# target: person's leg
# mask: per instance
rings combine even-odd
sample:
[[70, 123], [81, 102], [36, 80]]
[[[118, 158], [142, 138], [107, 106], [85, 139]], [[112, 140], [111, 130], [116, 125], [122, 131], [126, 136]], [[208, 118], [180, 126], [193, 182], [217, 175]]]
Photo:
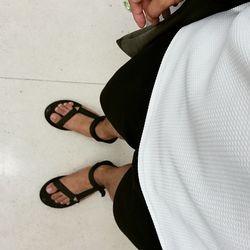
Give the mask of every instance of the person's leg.
[[[133, 58], [120, 69], [111, 79], [101, 94], [101, 102], [105, 115], [109, 116], [103, 121], [97, 124], [95, 131], [98, 137], [105, 140], [116, 138], [116, 137], [125, 139], [129, 145], [136, 149], [137, 148], [146, 115], [149, 100], [160, 63], [166, 49], [170, 41], [176, 32], [177, 31], [171, 31], [164, 39], [156, 42], [143, 50], [140, 54]], [[94, 119], [81, 113], [76, 113], [62, 126], [66, 129], [77, 132], [86, 136], [90, 137], [90, 125]], [[73, 102], [62, 102], [49, 111], [49, 121], [56, 124], [73, 109], [77, 109]], [[135, 143], [129, 138], [133, 137], [136, 136]], [[116, 112], [111, 112], [112, 108]], [[116, 121], [119, 121], [119, 125]]]
[[[105, 187], [114, 203], [113, 209], [116, 222], [121, 230], [138, 249], [156, 249], [154, 250], [162, 249], [149, 212], [140, 187], [137, 172], [137, 159], [135, 156], [132, 164], [128, 164], [117, 168], [112, 167], [109, 165], [103, 165], [96, 169], [94, 176], [95, 181], [100, 185]], [[78, 171], [67, 176], [61, 178], [61, 181], [72, 193], [77, 194], [89, 189], [92, 188], [88, 178], [88, 174], [90, 170], [90, 167], [86, 167]], [[47, 186], [46, 190], [51, 195], [51, 199], [60, 204], [69, 204], [70, 200], [66, 195], [57, 190], [53, 183], [52, 183]]]
[[140, 186], [138, 175], [138, 165], [137, 156], [138, 152], [136, 150], [133, 159], [132, 166], [126, 173], [119, 184], [115, 194], [113, 206], [113, 211], [115, 219], [117, 224], [120, 229], [127, 237], [138, 249], [149, 250], [153, 249], [158, 250], [162, 249], [159, 241], [157, 233], [145, 200]]
[[[125, 173], [126, 173], [131, 166], [130, 164], [115, 168], [108, 165], [104, 165], [96, 169], [94, 173], [94, 178], [96, 182], [100, 185], [105, 187], [109, 194], [112, 200], [113, 200], [118, 186]], [[91, 167], [86, 167], [65, 177], [62, 177], [61, 181], [69, 190], [75, 194], [78, 194], [86, 190], [92, 188], [88, 178], [88, 174]], [[57, 189], [53, 183], [52, 183], [47, 186], [46, 191], [51, 194], [51, 198], [57, 203], [64, 204], [69, 204], [69, 199], [66, 195], [59, 191]]]
[[[91, 137], [90, 130], [90, 128], [89, 130], [91, 124], [94, 119], [81, 113], [77, 113], [69, 120], [65, 123], [64, 128], [68, 129], [69, 130], [74, 131], [86, 136]], [[98, 123], [95, 130], [97, 135], [101, 138], [106, 140], [111, 139], [116, 137], [121, 138], [121, 137], [108, 120], [109, 119], [105, 118], [106, 119]], [[62, 103], [58, 105], [55, 109], [55, 113], [52, 113], [50, 117], [51, 121], [55, 123], [59, 122], [59, 121], [73, 109], [73, 103], [71, 102], [65, 102], [67, 103]]]
[[136, 149], [138, 148], [144, 125], [148, 107], [151, 95], [162, 58], [170, 42], [177, 31], [175, 30], [171, 30], [168, 35], [154, 42], [130, 60], [117, 71], [109, 81], [101, 93], [100, 100], [102, 108], [106, 116], [116, 130], [132, 148]]

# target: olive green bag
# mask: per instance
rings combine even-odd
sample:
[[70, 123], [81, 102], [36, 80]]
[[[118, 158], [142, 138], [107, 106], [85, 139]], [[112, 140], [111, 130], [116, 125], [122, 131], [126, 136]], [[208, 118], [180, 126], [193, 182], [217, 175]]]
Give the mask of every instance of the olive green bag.
[[118, 45], [128, 56], [132, 57], [134, 56], [146, 46], [155, 39], [162, 34], [166, 32], [167, 32], [170, 27], [170, 23], [166, 20], [164, 20], [156, 26], [151, 26], [153, 25], [135, 31], [124, 36], [116, 41]]
[[177, 21], [181, 19], [180, 18], [182, 12], [183, 6], [173, 14], [171, 15], [166, 19], [155, 26], [148, 26], [144, 28], [135, 31], [124, 36], [116, 41], [118, 45], [128, 56], [132, 57], [134, 56], [146, 46], [155, 39], [159, 36], [165, 33], [170, 29], [177, 24]]
[[225, 11], [245, 2], [249, 0], [207, 0], [203, 1], [199, 0], [186, 0], [181, 7], [166, 19], [155, 26], [149, 26], [139, 30], [133, 32], [117, 40], [118, 45], [128, 56], [133, 57], [145, 47], [158, 37], [162, 35], [166, 35], [167, 36], [169, 32], [174, 30], [178, 31], [182, 27], [196, 21], [221, 11]]

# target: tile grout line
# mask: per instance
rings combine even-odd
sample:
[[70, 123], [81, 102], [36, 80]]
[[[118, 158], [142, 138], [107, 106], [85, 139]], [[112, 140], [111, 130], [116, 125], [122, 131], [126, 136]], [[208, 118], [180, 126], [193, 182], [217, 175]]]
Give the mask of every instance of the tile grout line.
[[64, 83], [81, 84], [87, 84], [98, 85], [102, 85], [102, 86], [105, 84], [99, 83], [91, 83], [87, 82], [73, 81], [54, 80], [44, 79], [27, 78], [10, 77], [1, 77], [0, 75], [0, 79], [6, 80], [10, 80], [27, 81], [34, 81], [43, 82], [60, 83]]

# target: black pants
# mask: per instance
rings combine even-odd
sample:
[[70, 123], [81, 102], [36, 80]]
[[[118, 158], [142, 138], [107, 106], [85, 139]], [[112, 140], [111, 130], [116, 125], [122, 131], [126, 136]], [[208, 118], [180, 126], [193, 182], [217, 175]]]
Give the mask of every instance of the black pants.
[[163, 56], [166, 50], [168, 43], [159, 40], [150, 46], [123, 66], [112, 78], [101, 93], [101, 104], [105, 114], [113, 126], [118, 132], [135, 151], [132, 167], [125, 175], [119, 185], [114, 198], [114, 216], [117, 223], [121, 230], [134, 244], [139, 249], [153, 249], [157, 250], [161, 248], [154, 226], [142, 193], [139, 183], [137, 171], [137, 153], [143, 129], [144, 123], [151, 94], [155, 79]]
[[167, 48], [173, 37], [180, 28], [185, 25], [217, 12], [229, 9], [240, 4], [248, 1], [241, 0], [237, 1], [229, 0], [208, 0], [204, 1], [196, 0], [187, 0], [180, 14], [175, 16], [175, 24], [170, 27], [169, 31], [159, 37], [119, 69], [106, 85], [101, 94], [100, 100], [104, 112], [108, 119], [116, 130], [135, 151], [132, 167], [125, 175], [121, 181], [116, 192], [114, 200], [114, 216], [117, 223], [122, 231], [133, 243], [138, 249], [149, 250], [157, 250], [161, 248], [152, 220], [143, 196], [138, 179], [137, 160], [137, 155], [148, 107], [151, 95], [160, 64]]

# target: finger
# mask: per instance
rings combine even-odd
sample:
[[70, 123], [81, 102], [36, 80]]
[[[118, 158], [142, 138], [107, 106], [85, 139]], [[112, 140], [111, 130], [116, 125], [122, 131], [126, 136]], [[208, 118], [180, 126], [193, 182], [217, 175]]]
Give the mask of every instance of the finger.
[[170, 9], [169, 8], [165, 10], [162, 14], [163, 18], [166, 19], [171, 15]]
[[147, 11], [148, 7], [152, 0], [144, 0], [142, 4], [142, 7], [145, 13], [146, 19], [148, 21], [152, 24], [154, 25], [158, 23], [159, 22], [159, 18], [158, 17], [154, 18], [152, 18], [149, 14], [148, 16]]
[[132, 14], [133, 14], [133, 17], [138, 26], [141, 28], [145, 26], [146, 22], [145, 16], [143, 11], [142, 2], [141, 0], [129, 0], [130, 5]]
[[180, 2], [180, 0], [152, 0], [148, 6], [147, 10], [146, 11], [147, 15], [153, 20], [158, 20], [159, 16], [171, 6], [176, 4]]

